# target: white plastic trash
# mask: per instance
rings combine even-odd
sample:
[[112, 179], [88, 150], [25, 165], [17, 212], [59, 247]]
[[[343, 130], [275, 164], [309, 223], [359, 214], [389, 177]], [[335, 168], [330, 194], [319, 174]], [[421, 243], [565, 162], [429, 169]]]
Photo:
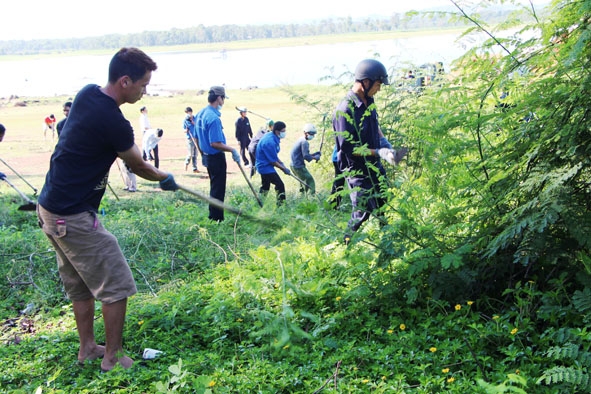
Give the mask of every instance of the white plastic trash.
[[163, 352], [155, 349], [150, 348], [146, 348], [143, 352], [143, 359], [153, 359], [157, 357], [158, 355], [163, 354]]

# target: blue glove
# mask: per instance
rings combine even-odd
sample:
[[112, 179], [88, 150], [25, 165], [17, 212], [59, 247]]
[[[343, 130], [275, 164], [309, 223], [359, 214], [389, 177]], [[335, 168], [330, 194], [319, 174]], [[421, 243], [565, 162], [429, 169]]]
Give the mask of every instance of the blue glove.
[[160, 186], [162, 190], [175, 191], [179, 189], [178, 185], [176, 183], [172, 174], [168, 174], [168, 177], [165, 179], [160, 181]]
[[285, 174], [289, 176], [290, 174], [291, 176], [291, 172], [288, 168], [284, 168], [283, 171]]
[[0, 172], [0, 180], [4, 180], [6, 177], [6, 175], [4, 173]]
[[232, 151], [232, 156], [233, 160], [237, 163], [240, 163], [240, 156], [237, 150], [235, 149], [233, 150]]

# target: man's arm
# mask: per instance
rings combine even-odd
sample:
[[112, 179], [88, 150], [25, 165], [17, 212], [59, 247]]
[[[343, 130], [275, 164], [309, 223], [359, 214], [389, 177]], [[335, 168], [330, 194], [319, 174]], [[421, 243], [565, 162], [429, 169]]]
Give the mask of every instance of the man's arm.
[[118, 156], [130, 167], [133, 173], [142, 178], [152, 181], [161, 181], [167, 178], [169, 174], [160, 170], [149, 163], [143, 160], [139, 148], [134, 144], [129, 150], [122, 152], [118, 152]]

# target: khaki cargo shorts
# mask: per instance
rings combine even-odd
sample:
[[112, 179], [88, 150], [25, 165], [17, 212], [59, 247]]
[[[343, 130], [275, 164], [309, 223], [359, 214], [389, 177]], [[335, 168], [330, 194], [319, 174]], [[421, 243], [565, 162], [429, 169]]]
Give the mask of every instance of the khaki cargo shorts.
[[56, 250], [59, 272], [66, 292], [71, 301], [83, 301], [93, 298], [108, 304], [122, 300], [129, 297], [137, 292], [135, 282], [130, 268], [119, 246], [116, 238], [103, 227], [94, 212], [87, 212], [71, 215], [57, 215], [48, 211], [38, 204], [37, 212], [40, 226]]

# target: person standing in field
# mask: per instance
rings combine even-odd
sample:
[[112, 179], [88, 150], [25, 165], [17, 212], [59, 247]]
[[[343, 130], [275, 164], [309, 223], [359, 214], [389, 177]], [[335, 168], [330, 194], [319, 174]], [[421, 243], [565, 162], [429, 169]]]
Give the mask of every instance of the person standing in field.
[[55, 129], [56, 123], [56, 119], [54, 115], [55, 114], [51, 114], [45, 118], [44, 121], [44, 130], [43, 128], [44, 134], [44, 139], [46, 139], [46, 135], [48, 130], [50, 130], [52, 135], [52, 141], [54, 138]]
[[[157, 65], [151, 58], [137, 48], [121, 48], [110, 60], [107, 83], [102, 87], [92, 84], [83, 87], [76, 96], [62, 134], [56, 145], [39, 199], [37, 211], [40, 225], [56, 252], [59, 272], [66, 292], [72, 303], [80, 344], [77, 358], [80, 364], [102, 357], [101, 369], [108, 372], [118, 364], [125, 369], [131, 367], [134, 361], [123, 353], [122, 338], [128, 298], [137, 292], [132, 273], [115, 237], [105, 229], [99, 221], [98, 208], [108, 183], [109, 170], [118, 156], [139, 176], [150, 181], [159, 181], [161, 189], [173, 191], [179, 189], [172, 175], [162, 171], [142, 159], [139, 147], [135, 145], [133, 128], [120, 109], [121, 104], [136, 102], [141, 99]], [[102, 303], [105, 337], [105, 347], [96, 344], [94, 332], [95, 299]]]
[[290, 155], [291, 161], [290, 166], [292, 173], [307, 185], [300, 185], [300, 192], [304, 193], [308, 191], [315, 195], [315, 180], [307, 169], [305, 162], [314, 160], [318, 161], [320, 159], [321, 153], [317, 152], [310, 154], [309, 149], [309, 141], [315, 137], [317, 131], [314, 125], [307, 123], [303, 129], [304, 135], [297, 140], [293, 146]]
[[69, 101], [64, 104], [63, 108], [63, 112], [65, 117], [57, 123], [56, 128], [58, 138], [59, 138], [68, 116], [70, 110], [73, 103]]
[[285, 190], [285, 186], [283, 182], [275, 169], [278, 168], [283, 171], [287, 176], [291, 175], [291, 172], [278, 157], [280, 149], [280, 140], [286, 138], [286, 125], [283, 121], [278, 121], [273, 124], [272, 132], [266, 133], [259, 142], [256, 149], [256, 166], [257, 170], [261, 176], [261, 183], [260, 193], [266, 195], [270, 189], [270, 185], [273, 184], [277, 193], [277, 204], [280, 205], [286, 200]]
[[[226, 144], [226, 138], [223, 132], [223, 126], [220, 118], [223, 105], [227, 98], [224, 86], [212, 86], [208, 93], [208, 105], [198, 112], [195, 118], [195, 124], [198, 141], [208, 173], [210, 182], [210, 197], [214, 198], [222, 202], [224, 201], [226, 188], [227, 174], [227, 165], [225, 152], [231, 152], [233, 160], [239, 164], [240, 156], [237, 150]], [[209, 204], [209, 213], [208, 218], [213, 221], [220, 222], [224, 220], [224, 210]]]
[[187, 156], [185, 160], [185, 171], [187, 171], [189, 165], [191, 162], [192, 166], [193, 173], [199, 173], [197, 162], [198, 148], [197, 141], [197, 137], [195, 129], [195, 122], [193, 114], [193, 111], [191, 107], [186, 107], [185, 112], [186, 115], [183, 122], [183, 126], [187, 141]]
[[358, 64], [355, 71], [355, 80], [351, 89], [343, 100], [337, 105], [333, 118], [333, 126], [336, 136], [337, 164], [346, 177], [346, 180], [351, 191], [352, 212], [343, 241], [348, 245], [353, 234], [370, 217], [371, 213], [380, 208], [386, 203], [382, 193], [382, 186], [379, 180], [381, 164], [380, 159], [384, 159], [391, 164], [398, 164], [406, 152], [397, 152], [390, 148], [380, 148], [380, 140], [383, 135], [379, 126], [377, 110], [374, 104], [374, 95], [380, 91], [382, 85], [389, 85], [387, 70], [382, 63], [373, 59], [365, 59]]
[[235, 136], [240, 146], [240, 154], [242, 158], [243, 162], [245, 166], [249, 166], [250, 163], [246, 156], [246, 152], [248, 152], [248, 147], [251, 141], [253, 134], [249, 119], [246, 115], [248, 109], [244, 108], [239, 108], [240, 117], [236, 120], [235, 125]]

